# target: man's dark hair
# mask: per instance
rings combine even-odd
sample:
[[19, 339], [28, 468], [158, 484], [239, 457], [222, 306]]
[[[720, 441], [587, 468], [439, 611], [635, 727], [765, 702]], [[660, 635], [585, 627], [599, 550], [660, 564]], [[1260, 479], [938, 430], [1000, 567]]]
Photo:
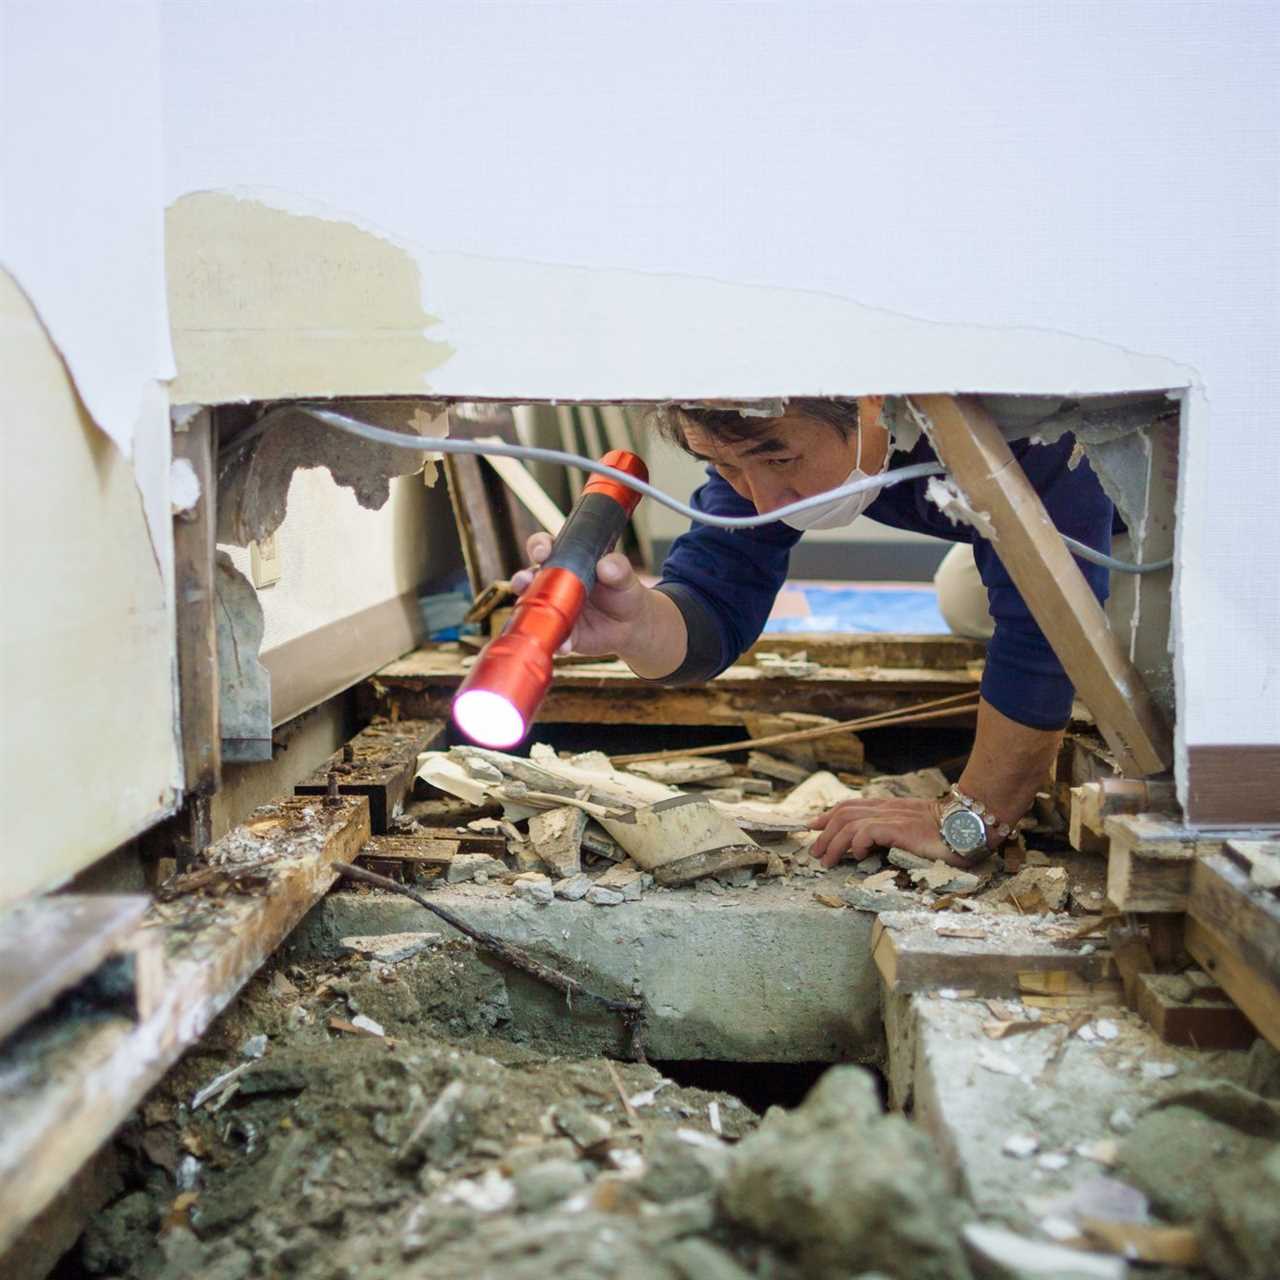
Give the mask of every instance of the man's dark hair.
[[[736, 408], [687, 407], [672, 404], [659, 407], [653, 414], [653, 421], [660, 436], [685, 451], [690, 453], [684, 435], [685, 426], [696, 426], [714, 440], [737, 442], [749, 439], [778, 421], [778, 417], [766, 417], [741, 414]], [[785, 401], [787, 410], [826, 423], [846, 439], [854, 435], [859, 425], [857, 400], [813, 397], [796, 397]]]

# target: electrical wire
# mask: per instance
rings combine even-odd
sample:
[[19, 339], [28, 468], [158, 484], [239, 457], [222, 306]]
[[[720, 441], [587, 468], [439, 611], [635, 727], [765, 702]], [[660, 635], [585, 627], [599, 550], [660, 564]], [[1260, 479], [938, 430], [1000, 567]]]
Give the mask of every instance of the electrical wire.
[[[413, 435], [368, 424], [320, 405], [296, 404], [273, 409], [219, 452], [219, 461], [224, 464], [265, 431], [276, 415], [301, 411], [337, 429], [378, 444], [424, 452], [501, 456], [526, 461], [538, 461], [576, 468], [613, 479], [690, 520], [718, 528], [739, 529], [761, 527], [853, 494], [887, 488], [898, 483], [946, 473], [939, 463], [918, 463], [864, 478], [756, 516], [717, 516], [698, 510], [646, 482], [617, 469], [573, 453], [541, 447]], [[1137, 574], [1156, 572], [1171, 567], [1172, 559], [1141, 565], [1122, 561], [1098, 551], [1064, 534], [1061, 538], [1075, 555], [1114, 571]]]

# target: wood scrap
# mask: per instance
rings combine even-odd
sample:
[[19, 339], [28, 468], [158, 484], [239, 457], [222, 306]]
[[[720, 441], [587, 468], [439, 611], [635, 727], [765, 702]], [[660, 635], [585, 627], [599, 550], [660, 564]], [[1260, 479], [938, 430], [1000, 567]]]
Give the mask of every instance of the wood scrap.
[[1195, 1231], [1190, 1226], [1169, 1226], [1082, 1217], [1079, 1226], [1091, 1240], [1128, 1259], [1145, 1263], [1194, 1268], [1201, 1266], [1201, 1252]]
[[672, 786], [707, 783], [720, 779], [731, 778], [735, 774], [734, 766], [726, 761], [710, 758], [678, 758], [665, 761], [639, 762], [626, 771], [645, 778]]
[[1193, 864], [1198, 857], [1220, 851], [1222, 840], [1204, 837], [1165, 818], [1140, 813], [1107, 818], [1104, 825], [1110, 844], [1108, 859], [1107, 898], [1118, 910], [1134, 912], [1184, 912], [1186, 908]]
[[812, 770], [760, 751], [750, 751], [748, 759], [748, 766], [752, 771], [783, 782], [789, 785], [795, 785], [804, 781], [810, 774]]
[[1220, 987], [1215, 985], [1197, 986], [1178, 975], [1142, 974], [1136, 978], [1136, 1009], [1165, 1043], [1205, 1050], [1230, 1049], [1248, 1049], [1258, 1037], [1254, 1027]]
[[1012, 904], [1020, 914], [1032, 915], [1059, 912], [1065, 907], [1069, 885], [1066, 869], [1059, 867], [1026, 867], [1009, 880], [981, 895], [979, 900], [987, 905]]

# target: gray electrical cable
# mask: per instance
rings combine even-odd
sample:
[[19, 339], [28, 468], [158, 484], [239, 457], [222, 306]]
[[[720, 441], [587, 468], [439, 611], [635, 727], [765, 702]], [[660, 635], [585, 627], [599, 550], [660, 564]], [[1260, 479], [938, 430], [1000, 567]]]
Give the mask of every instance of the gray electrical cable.
[[[220, 461], [235, 455], [262, 432], [278, 413], [303, 412], [333, 427], [376, 443], [423, 452], [502, 456], [528, 461], [543, 461], [573, 467], [615, 479], [627, 487], [693, 521], [720, 528], [737, 529], [760, 527], [842, 497], [946, 472], [939, 463], [915, 464], [859, 480], [760, 515], [739, 517], [717, 516], [702, 512], [627, 473], [573, 453], [531, 446], [419, 436], [374, 426], [322, 406], [299, 404], [274, 409], [220, 451]], [[1171, 567], [1172, 559], [1141, 566], [1120, 561], [1062, 534], [1063, 540], [1075, 555], [1118, 572], [1150, 573]]]

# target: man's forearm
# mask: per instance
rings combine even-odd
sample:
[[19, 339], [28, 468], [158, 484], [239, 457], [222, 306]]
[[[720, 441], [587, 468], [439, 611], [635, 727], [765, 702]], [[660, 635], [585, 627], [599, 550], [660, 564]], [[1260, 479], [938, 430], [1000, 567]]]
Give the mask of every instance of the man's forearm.
[[634, 629], [631, 644], [618, 655], [635, 674], [645, 679], [658, 680], [678, 670], [685, 660], [688, 640], [685, 620], [679, 608], [671, 598], [661, 592], [650, 589], [647, 593], [645, 621]]
[[1007, 718], [984, 700], [980, 701], [974, 746], [966, 767], [957, 785], [963, 793], [981, 802], [1003, 822], [1013, 824], [1029, 810], [1037, 792], [1044, 787], [1062, 740], [1063, 731], [1034, 729]]

